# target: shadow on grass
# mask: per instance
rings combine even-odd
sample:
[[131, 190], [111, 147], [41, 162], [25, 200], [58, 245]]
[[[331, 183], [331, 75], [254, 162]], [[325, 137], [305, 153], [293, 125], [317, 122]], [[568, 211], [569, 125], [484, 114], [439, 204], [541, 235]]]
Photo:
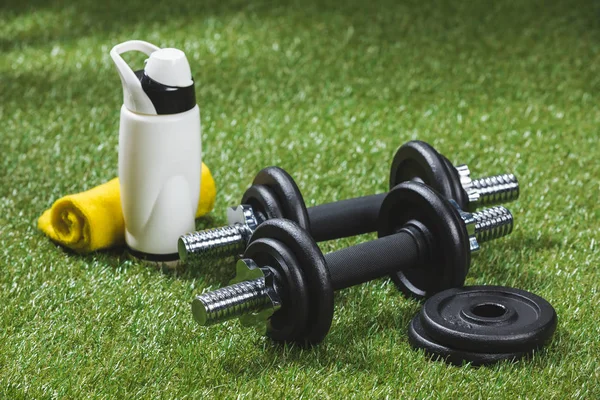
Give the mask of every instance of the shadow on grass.
[[[132, 31], [137, 24], [166, 22], [174, 18], [197, 16], [222, 15], [238, 12], [248, 7], [247, 2], [239, 1], [232, 1], [226, 2], [215, 0], [196, 2], [183, 1], [159, 2], [149, 4], [136, 1], [101, 1], [87, 0], [75, 2], [62, 1], [37, 0], [24, 2], [7, 0], [2, 7], [6, 17], [25, 20], [31, 18], [35, 21], [34, 15], [39, 14], [40, 24], [22, 22], [23, 29], [14, 29], [11, 36], [0, 38], [0, 49], [5, 51], [26, 46], [48, 45], [53, 42], [62, 43], [104, 33], [109, 33], [113, 34], [124, 31]], [[262, 7], [267, 6], [264, 1]], [[48, 24], [47, 21], [56, 23]], [[23, 28], [28, 25], [28, 29]]]
[[[118, 246], [107, 249], [98, 250], [87, 254], [82, 254], [63, 246], [59, 243], [52, 241], [60, 249], [66, 254], [71, 257], [86, 261], [88, 263], [99, 261], [114, 268], [126, 266], [126, 261], [130, 259], [130, 256], [125, 246]], [[39, 235], [43, 235], [41, 231]]]
[[2, 6], [6, 23], [14, 25], [10, 35], [0, 38], [0, 50], [6, 51], [31, 46], [47, 46], [54, 43], [61, 44], [100, 34], [117, 34], [136, 30], [136, 26], [151, 24], [163, 24], [181, 19], [183, 25], [212, 16], [220, 16], [247, 11], [258, 12], [269, 12], [272, 8], [272, 3], [266, 0], [250, 3], [240, 0], [226, 1], [212, 0], [196, 2], [177, 0], [169, 2], [157, 2], [150, 4], [137, 1], [103, 1], [87, 0], [75, 2], [61, 1], [37, 0], [25, 2], [8, 0]]
[[[534, 251], [553, 249], [559, 247], [561, 243], [555, 237], [546, 235], [538, 239], [534, 237], [525, 235], [520, 232], [511, 234], [509, 237], [501, 239], [496, 242], [490, 242], [489, 246], [493, 246], [495, 248], [506, 249], [512, 251], [519, 251], [524, 249], [529, 252]], [[487, 244], [483, 246], [488, 246]]]
[[[54, 244], [70, 257], [84, 261], [89, 264], [96, 262], [107, 266], [107, 268], [130, 268], [133, 264], [127, 262], [139, 263], [143, 263], [150, 269], [170, 278], [191, 280], [201, 278], [209, 284], [217, 284], [222, 285], [227, 284], [234, 274], [235, 268], [234, 269], [235, 262], [233, 258], [215, 261], [209, 265], [201, 265], [183, 264], [175, 267], [157, 263], [141, 260], [131, 255], [126, 246], [122, 245], [107, 249], [100, 250], [87, 254], [82, 254], [56, 243]], [[215, 219], [210, 216], [205, 216], [196, 220], [196, 229], [207, 229], [216, 226]]]
[[[247, 331], [249, 335], [257, 335], [256, 346], [263, 346], [258, 356], [249, 359], [244, 355], [231, 354], [222, 360], [223, 369], [233, 376], [246, 376], [252, 379], [265, 374], [270, 369], [288, 368], [292, 367], [303, 368], [318, 358], [320, 365], [336, 365], [350, 371], [361, 372], [376, 370], [381, 357], [378, 353], [364, 350], [370, 346], [372, 337], [385, 335], [390, 331], [401, 331], [401, 337], [405, 337], [405, 332], [409, 322], [419, 307], [418, 302], [407, 302], [402, 305], [394, 304], [375, 313], [366, 313], [362, 316], [351, 319], [341, 318], [344, 322], [338, 323], [339, 318], [335, 319], [330, 331], [322, 343], [314, 345], [305, 345], [275, 342], [268, 338], [259, 336], [250, 327]], [[375, 299], [363, 298], [355, 300], [359, 307]], [[399, 345], [409, 345], [407, 343], [399, 343]]]
[[[481, 283], [493, 280], [494, 284], [502, 285], [508, 282], [518, 282], [519, 287], [525, 289], [539, 286], [541, 281], [546, 277], [540, 273], [538, 268], [531, 268], [527, 266], [536, 264], [540, 253], [549, 251], [554, 252], [560, 248], [561, 243], [553, 237], [547, 236], [540, 239], [529, 236], [513, 235], [507, 238], [500, 239], [496, 242], [487, 243], [482, 246], [481, 254], [472, 257], [470, 270], [468, 274], [469, 279]], [[493, 251], [486, 252], [485, 246], [493, 247]]]
[[[434, 27], [431, 23], [427, 30], [442, 36], [457, 24], [475, 28], [483, 25], [487, 31], [511, 24], [525, 26], [528, 22], [526, 13], [522, 13], [519, 4], [491, 7], [484, 3], [468, 2], [435, 1], [431, 4], [412, 0], [395, 1], [379, 0], [368, 2], [357, 0], [346, 1], [332, 0], [284, 0], [276, 3], [269, 0], [261, 0], [250, 2], [239, 0], [222, 1], [218, 0], [194, 1], [176, 0], [165, 2], [122, 1], [110, 0], [105, 1], [85, 0], [74, 2], [66, 1], [35, 0], [29, 1], [5, 0], [0, 8], [6, 23], [12, 23], [11, 19], [25, 19], [11, 25], [10, 35], [0, 38], [0, 49], [5, 51], [16, 48], [66, 42], [104, 33], [132, 32], [145, 25], [152, 24], [162, 25], [175, 19], [181, 19], [181, 26], [196, 24], [207, 17], [251, 13], [263, 16], [299, 14], [307, 22], [327, 14], [341, 15], [351, 19], [350, 24], [363, 23], [372, 25], [380, 21], [373, 21], [374, 16], [388, 20], [396, 26], [390, 33], [381, 35], [381, 39], [396, 41], [401, 38], [404, 27], [420, 26], [430, 20], [443, 21]], [[598, 24], [592, 16], [597, 12], [597, 6], [587, 0], [582, 0], [579, 7], [568, 4], [568, 9], [586, 10], [589, 28], [597, 28]], [[564, 11], [559, 4], [548, 5], [540, 8], [540, 13], [545, 11], [546, 19], [540, 16], [539, 20], [562, 21]], [[481, 23], [491, 19], [497, 22], [493, 24]]]
[[[421, 304], [415, 301], [399, 308], [387, 307], [381, 312], [376, 314], [369, 314], [347, 321], [343, 325], [335, 324], [323, 343], [312, 346], [276, 343], [267, 338], [257, 339], [256, 345], [263, 347], [257, 356], [249, 358], [244, 354], [231, 354], [223, 360], [223, 369], [232, 376], [243, 376], [254, 379], [282, 368], [303, 368], [307, 365], [314, 365], [314, 360], [318, 358], [320, 366], [335, 366], [351, 373], [369, 373], [379, 370], [382, 354], [376, 351], [364, 351], [371, 347], [371, 337], [384, 335], [392, 330], [400, 331], [396, 345], [408, 348], [407, 330], [411, 320], [420, 308]], [[508, 360], [485, 366], [479, 366], [474, 368], [519, 368], [534, 369], [540, 371], [552, 366], [556, 367], [556, 353], [570, 353], [574, 350], [569, 348], [579, 345], [573, 343], [570, 333], [560, 327], [560, 318], [556, 334], [545, 346], [518, 360]], [[441, 359], [433, 358], [423, 352], [423, 361], [445, 363]], [[468, 364], [458, 365], [444, 363], [448, 368], [468, 368]], [[256, 334], [250, 329], [248, 334]]]
[[235, 264], [236, 260], [233, 256], [228, 258], [222, 259], [200, 264], [198, 263], [189, 263], [181, 265], [176, 268], [166, 267], [156, 267], [160, 272], [166, 276], [173, 279], [194, 280], [201, 279], [209, 285], [221, 287], [228, 284], [235, 274]]

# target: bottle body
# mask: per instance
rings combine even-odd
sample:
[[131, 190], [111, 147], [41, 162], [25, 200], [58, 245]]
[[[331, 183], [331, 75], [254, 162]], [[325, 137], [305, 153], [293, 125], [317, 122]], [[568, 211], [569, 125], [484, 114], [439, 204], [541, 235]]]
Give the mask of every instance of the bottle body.
[[160, 115], [149, 115], [132, 112], [125, 105], [121, 108], [119, 140], [119, 175], [121, 194], [121, 201], [126, 229], [125, 236], [127, 244], [134, 252], [150, 260], [161, 261], [173, 261], [178, 259], [177, 244], [179, 236], [195, 229], [195, 215], [200, 193], [201, 163], [201, 134], [200, 111], [197, 105], [190, 110], [176, 114]]

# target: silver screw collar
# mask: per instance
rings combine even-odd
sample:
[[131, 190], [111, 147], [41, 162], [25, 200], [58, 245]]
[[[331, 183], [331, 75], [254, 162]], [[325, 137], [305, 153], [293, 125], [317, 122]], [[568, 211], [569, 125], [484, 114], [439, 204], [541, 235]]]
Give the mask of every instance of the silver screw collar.
[[485, 177], [478, 179], [472, 179], [470, 171], [468, 166], [463, 164], [455, 167], [458, 173], [461, 184], [468, 197], [469, 205], [468, 209], [472, 211], [481, 206], [487, 206], [514, 201], [519, 197], [520, 191], [518, 180], [514, 174], [504, 174]]
[[486, 208], [474, 213], [472, 213], [462, 210], [454, 200], [449, 200], [451, 204], [455, 207], [464, 223], [469, 236], [470, 248], [470, 252], [476, 252], [480, 250], [480, 243], [489, 241], [506, 236], [512, 232], [514, 224], [514, 219], [511, 213], [507, 208], [500, 206]]
[[246, 205], [242, 204], [242, 205], [231, 207], [227, 209], [227, 216], [229, 225], [233, 225], [240, 224], [248, 228], [250, 235], [255, 231], [259, 223], [253, 209], [250, 205]]

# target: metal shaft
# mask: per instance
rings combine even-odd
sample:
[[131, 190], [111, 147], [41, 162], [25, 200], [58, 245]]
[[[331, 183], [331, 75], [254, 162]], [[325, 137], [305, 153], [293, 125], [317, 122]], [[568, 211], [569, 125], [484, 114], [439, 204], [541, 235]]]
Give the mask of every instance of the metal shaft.
[[243, 253], [246, 247], [248, 239], [252, 233], [247, 226], [240, 224], [233, 224], [235, 225], [221, 227], [190, 233], [180, 237], [178, 245], [179, 256], [182, 261], [188, 261], [192, 260], [200, 263], [213, 260], [237, 255]]
[[487, 208], [472, 214], [472, 215], [475, 220], [475, 236], [480, 243], [496, 239], [507, 235], [512, 232], [514, 223], [513, 216], [509, 210], [502, 206], [497, 206], [495, 207]]
[[479, 198], [475, 207], [488, 206], [514, 201], [519, 197], [519, 184], [517, 178], [512, 174], [500, 174], [502, 175], [497, 175], [479, 178], [472, 181], [470, 186], [479, 192]]
[[230, 285], [211, 292], [206, 293], [196, 297], [192, 303], [192, 311], [195, 319], [201, 325], [209, 325], [224, 321], [272, 307], [271, 300], [267, 294], [265, 278], [259, 278], [251, 280], [245, 281]]

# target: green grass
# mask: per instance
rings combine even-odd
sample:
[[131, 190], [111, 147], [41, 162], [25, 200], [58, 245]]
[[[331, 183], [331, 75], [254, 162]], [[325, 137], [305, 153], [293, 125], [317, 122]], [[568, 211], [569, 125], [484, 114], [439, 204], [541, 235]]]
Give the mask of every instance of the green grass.
[[[0, 398], [199, 398], [204, 396], [266, 398], [419, 397], [600, 398], [599, 228], [600, 8], [593, 1], [530, 1], [302, 0], [274, 3], [263, 1], [172, 1], [157, 5], [147, 1], [9, 1], [0, 6], [0, 108], [2, 148], [0, 167]], [[204, 159], [214, 173], [219, 190], [215, 212], [199, 224], [206, 227], [225, 223], [225, 206], [236, 203], [256, 172], [267, 164], [283, 166], [296, 179], [309, 205], [385, 190], [390, 158], [397, 146], [415, 137], [429, 142], [455, 162], [467, 162], [477, 175], [514, 171], [522, 183], [522, 197], [510, 206], [517, 220], [513, 235], [489, 246], [474, 258], [467, 284], [513, 285], [542, 295], [556, 307], [560, 322], [552, 344], [529, 360], [481, 368], [455, 367], [430, 360], [407, 344], [406, 326], [420, 305], [399, 295], [388, 280], [375, 281], [337, 294], [334, 324], [324, 343], [312, 349], [279, 346], [234, 322], [203, 329], [192, 320], [189, 304], [194, 295], [227, 282], [230, 269], [177, 275], [163, 273], [128, 259], [122, 249], [82, 257], [60, 249], [36, 230], [36, 219], [57, 197], [90, 188], [117, 175], [118, 111], [122, 101], [119, 79], [107, 53], [114, 44], [134, 38], [183, 49], [190, 59], [202, 112]], [[326, 252], [361, 240], [356, 238], [321, 245]]]

